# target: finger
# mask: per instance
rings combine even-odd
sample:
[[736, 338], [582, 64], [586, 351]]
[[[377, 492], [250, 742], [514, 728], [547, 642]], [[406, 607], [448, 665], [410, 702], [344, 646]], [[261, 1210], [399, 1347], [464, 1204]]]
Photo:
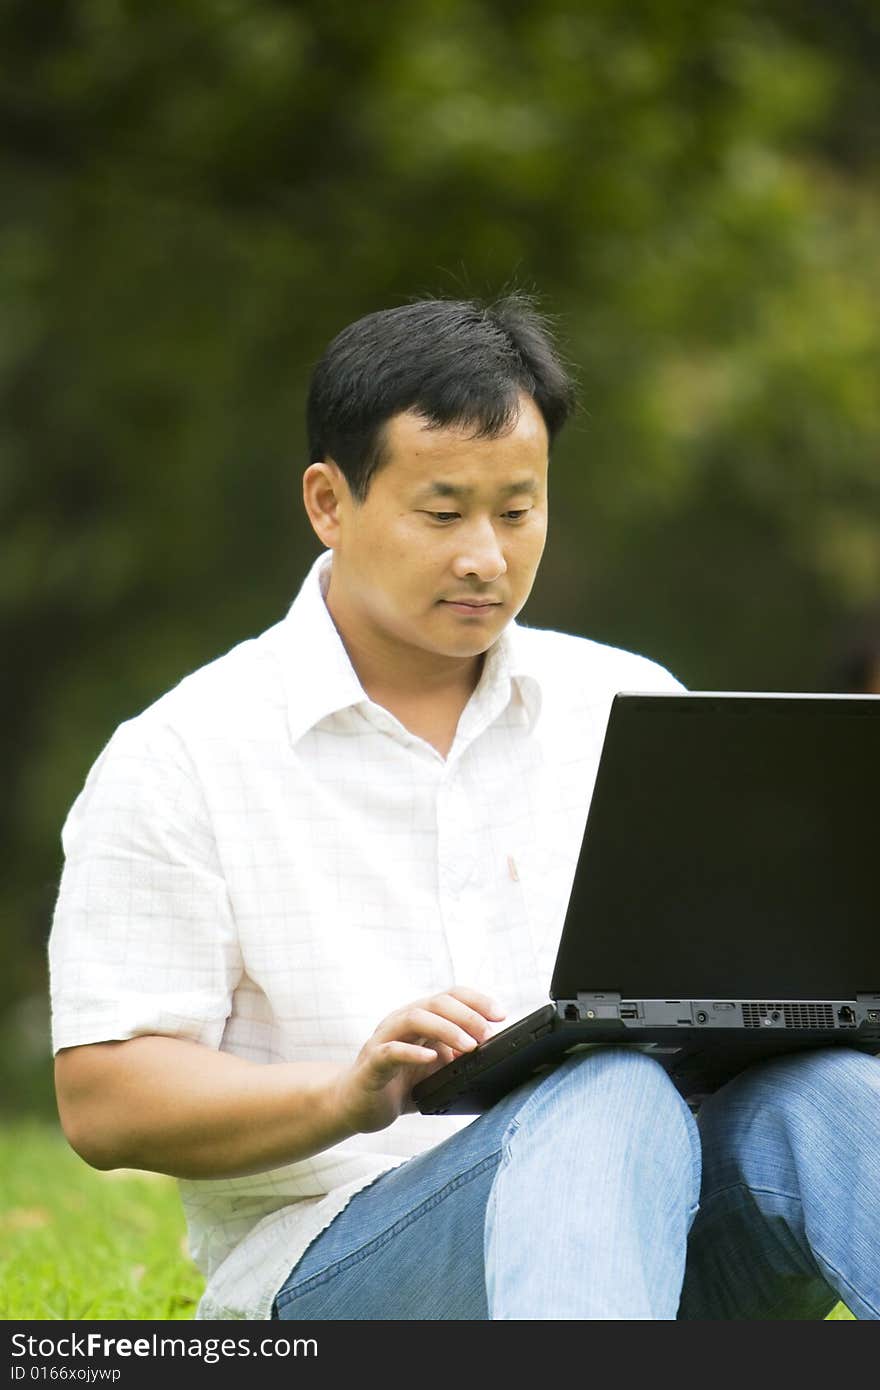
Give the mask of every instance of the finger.
[[383, 1086], [403, 1068], [429, 1065], [437, 1060], [437, 1051], [430, 1047], [394, 1040], [380, 1043], [369, 1051], [364, 1059], [369, 1073], [377, 1087]]
[[[436, 1061], [431, 1065], [421, 1067], [412, 1079], [414, 1084], [421, 1076], [426, 1076], [432, 1075], [446, 1065], [453, 1061], [462, 1054], [438, 1042], [436, 1049]], [[418, 1103], [412, 1098], [411, 1089], [403, 1109], [407, 1113], [415, 1113], [418, 1109]]]
[[472, 1007], [453, 992], [449, 991], [422, 1002], [422, 1006], [428, 1008], [431, 1012], [449, 1019], [479, 1042], [484, 1041], [492, 1032], [491, 1022], [484, 1013]]
[[499, 1002], [491, 996], [467, 986], [456, 985], [449, 988], [445, 993], [460, 1001], [485, 1018], [494, 1021], [500, 1021], [506, 1017], [506, 1011]]
[[[451, 1048], [466, 1051], [472, 1050], [481, 1039], [487, 1024], [476, 1015], [471, 1015], [476, 1024], [474, 1033], [458, 1024], [454, 1019], [416, 1004], [386, 1019], [378, 1028], [375, 1035], [380, 1041], [400, 1040], [415, 1044], [417, 1039], [424, 1039], [424, 1045], [432, 1047], [439, 1042]], [[469, 1011], [451, 1000], [445, 1007], [462, 1014], [467, 1021]]]

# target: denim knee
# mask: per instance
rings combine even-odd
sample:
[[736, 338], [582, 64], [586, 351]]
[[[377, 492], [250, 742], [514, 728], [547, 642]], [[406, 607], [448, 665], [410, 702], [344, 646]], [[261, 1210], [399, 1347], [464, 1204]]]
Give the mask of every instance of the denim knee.
[[695, 1195], [700, 1190], [700, 1143], [694, 1118], [662, 1066], [648, 1055], [631, 1048], [601, 1048], [593, 1052], [573, 1054], [536, 1086], [517, 1110], [508, 1129], [508, 1139], [522, 1129], [547, 1123], [560, 1135], [582, 1133], [594, 1147], [607, 1142], [613, 1130], [615, 1148], [623, 1144], [632, 1151], [642, 1149], [646, 1157], [660, 1158], [661, 1149], [671, 1158], [676, 1155], [691, 1172]]
[[880, 1059], [844, 1045], [796, 1052], [774, 1060], [764, 1068], [766, 1085], [778, 1088], [780, 1102], [793, 1095], [825, 1107], [829, 1104], [846, 1107], [855, 1102], [863, 1103], [871, 1097], [880, 1101]]
[[832, 1118], [842, 1121], [864, 1115], [866, 1108], [876, 1113], [880, 1103], [880, 1059], [844, 1046], [836, 1046], [795, 1052], [751, 1066], [737, 1076], [704, 1106], [707, 1118], [718, 1104], [750, 1114], [760, 1110], [782, 1120], [789, 1118], [823, 1125]]
[[858, 1184], [880, 1125], [880, 1060], [843, 1046], [791, 1053], [747, 1068], [703, 1104], [700, 1121], [707, 1175], [716, 1191], [739, 1184], [795, 1193], [815, 1188], [825, 1172], [849, 1175], [845, 1181]]
[[655, 1058], [634, 1048], [609, 1046], [586, 1052], [577, 1052], [568, 1057], [546, 1080], [538, 1090], [539, 1095], [544, 1088], [577, 1098], [611, 1090], [620, 1099], [630, 1093], [639, 1104], [655, 1105], [672, 1112], [689, 1114], [688, 1109], [665, 1070]]

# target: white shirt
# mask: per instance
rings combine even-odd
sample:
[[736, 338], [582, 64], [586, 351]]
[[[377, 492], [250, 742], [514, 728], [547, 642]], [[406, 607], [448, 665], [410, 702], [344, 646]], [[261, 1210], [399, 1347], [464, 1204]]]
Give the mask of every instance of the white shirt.
[[[191, 675], [136, 718], [121, 725], [97, 760], [62, 829], [65, 861], [50, 944], [54, 1049], [147, 1034], [186, 1038], [255, 1061], [352, 1060], [380, 1020], [394, 1009], [457, 982], [495, 996], [511, 1021], [548, 1001], [550, 978], [612, 697], [616, 691], [679, 689], [669, 673], [643, 658], [584, 639], [511, 625], [490, 650], [446, 760], [365, 695], [323, 600], [331, 556], [317, 559], [284, 621]], [[378, 1133], [355, 1136], [305, 1160], [250, 1177], [180, 1182], [192, 1254], [207, 1278], [199, 1318], [269, 1318], [275, 1294], [306, 1247], [355, 1193], [388, 1169], [443, 1140], [471, 1120], [411, 1114]]]

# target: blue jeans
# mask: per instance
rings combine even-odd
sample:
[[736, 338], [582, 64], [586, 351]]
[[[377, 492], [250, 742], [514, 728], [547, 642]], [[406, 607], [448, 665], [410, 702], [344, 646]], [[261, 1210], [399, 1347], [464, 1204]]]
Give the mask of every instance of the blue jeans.
[[276, 1298], [275, 1317], [299, 1320], [672, 1319], [821, 1319], [841, 1299], [858, 1318], [880, 1318], [880, 1060], [844, 1048], [793, 1054], [751, 1067], [703, 1103], [697, 1123], [659, 1064], [644, 1054], [617, 1048], [569, 1058], [557, 1069], [520, 1087], [452, 1138], [380, 1178], [357, 1195], [305, 1252]]

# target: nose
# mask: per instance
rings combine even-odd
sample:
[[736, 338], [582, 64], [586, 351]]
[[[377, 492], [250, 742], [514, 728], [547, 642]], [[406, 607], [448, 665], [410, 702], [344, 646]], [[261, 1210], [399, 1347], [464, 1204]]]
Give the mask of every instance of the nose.
[[491, 519], [486, 518], [471, 525], [460, 533], [461, 544], [453, 564], [453, 571], [457, 579], [475, 578], [484, 583], [491, 583], [507, 572], [507, 565], [503, 550]]

